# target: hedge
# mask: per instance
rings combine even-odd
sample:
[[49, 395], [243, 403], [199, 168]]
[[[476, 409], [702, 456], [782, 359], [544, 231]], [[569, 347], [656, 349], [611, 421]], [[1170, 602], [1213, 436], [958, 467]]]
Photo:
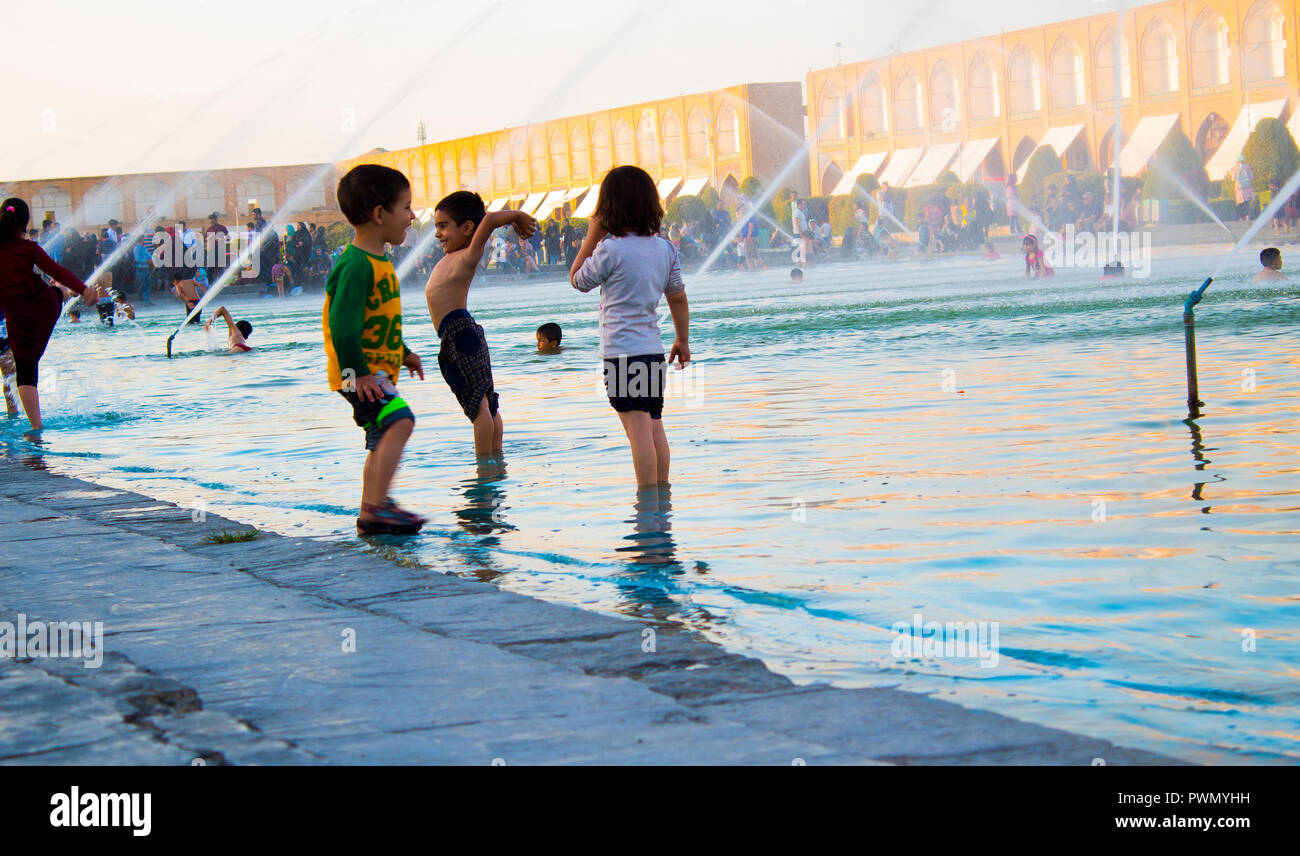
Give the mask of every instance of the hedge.
[[[1143, 188], [1143, 197], [1151, 199], [1185, 200], [1183, 190], [1166, 173], [1178, 176], [1194, 194], [1203, 199], [1207, 194], [1209, 183], [1207, 173], [1193, 144], [1180, 129], [1175, 129], [1157, 149], [1146, 172]], [[1156, 168], [1158, 162], [1164, 169]]]
[[1243, 154], [1254, 175], [1254, 188], [1257, 192], [1268, 189], [1270, 180], [1276, 180], [1282, 187], [1300, 168], [1300, 149], [1280, 120], [1267, 117], [1259, 122], [1245, 144]]
[[710, 216], [711, 209], [697, 196], [679, 196], [670, 203], [665, 213], [664, 221], [670, 225], [679, 225], [685, 223], [698, 223]]
[[1043, 182], [1049, 176], [1063, 172], [1063, 167], [1060, 158], [1050, 146], [1041, 146], [1031, 156], [1022, 180], [1018, 184], [1018, 194], [1023, 204], [1031, 206], [1041, 204], [1045, 196]]

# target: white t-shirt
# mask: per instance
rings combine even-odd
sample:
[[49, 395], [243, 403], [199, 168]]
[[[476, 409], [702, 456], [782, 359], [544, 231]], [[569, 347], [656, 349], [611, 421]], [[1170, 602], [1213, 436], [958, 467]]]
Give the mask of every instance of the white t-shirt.
[[600, 286], [599, 319], [602, 357], [637, 356], [664, 353], [657, 308], [662, 295], [684, 292], [676, 246], [659, 236], [607, 236], [598, 243], [592, 255], [583, 264], [573, 278], [574, 287], [586, 293]]

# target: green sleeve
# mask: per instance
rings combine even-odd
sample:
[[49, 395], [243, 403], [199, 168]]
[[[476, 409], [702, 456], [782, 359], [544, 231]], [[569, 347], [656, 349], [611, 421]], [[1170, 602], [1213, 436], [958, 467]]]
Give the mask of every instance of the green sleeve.
[[369, 375], [370, 371], [362, 349], [361, 340], [367, 300], [373, 281], [373, 272], [366, 259], [353, 257], [342, 259], [330, 276], [330, 302], [329, 323], [332, 340], [340, 371], [353, 370], [357, 378]]

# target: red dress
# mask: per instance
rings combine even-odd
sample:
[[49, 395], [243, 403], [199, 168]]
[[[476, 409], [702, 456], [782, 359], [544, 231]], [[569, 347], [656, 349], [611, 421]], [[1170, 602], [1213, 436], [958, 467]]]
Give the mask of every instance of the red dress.
[[43, 353], [62, 308], [62, 294], [38, 276], [32, 268], [36, 267], [80, 295], [87, 286], [72, 273], [51, 259], [37, 243], [21, 237], [0, 243], [0, 310], [5, 316], [10, 344], [16, 364], [36, 364]]

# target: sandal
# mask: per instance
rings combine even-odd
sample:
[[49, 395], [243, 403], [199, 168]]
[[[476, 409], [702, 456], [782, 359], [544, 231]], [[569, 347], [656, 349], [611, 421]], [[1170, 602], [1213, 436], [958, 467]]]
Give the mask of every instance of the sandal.
[[358, 534], [363, 535], [389, 534], [398, 535], [407, 535], [419, 533], [424, 524], [426, 518], [400, 508], [391, 498], [387, 498], [383, 506], [373, 506], [363, 505], [363, 512], [372, 515], [372, 519], [357, 518], [356, 525]]

